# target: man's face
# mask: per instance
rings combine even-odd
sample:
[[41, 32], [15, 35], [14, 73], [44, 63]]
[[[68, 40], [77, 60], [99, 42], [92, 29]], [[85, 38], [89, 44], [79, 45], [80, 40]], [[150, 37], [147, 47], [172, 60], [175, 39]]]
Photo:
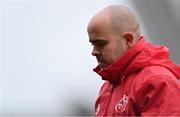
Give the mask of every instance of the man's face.
[[107, 67], [111, 64], [120, 56], [126, 51], [126, 46], [122, 38], [117, 34], [113, 32], [111, 28], [107, 25], [102, 23], [98, 24], [96, 24], [92, 26], [89, 26], [88, 29], [89, 38], [89, 42], [91, 42], [93, 47], [92, 54], [94, 56], [95, 56], [100, 67], [103, 69]]

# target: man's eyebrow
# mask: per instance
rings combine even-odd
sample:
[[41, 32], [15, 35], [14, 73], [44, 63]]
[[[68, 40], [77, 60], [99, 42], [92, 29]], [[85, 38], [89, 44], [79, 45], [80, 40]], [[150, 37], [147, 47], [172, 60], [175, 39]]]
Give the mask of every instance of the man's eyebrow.
[[106, 40], [99, 39], [97, 40], [89, 40], [89, 42], [94, 43], [102, 42], [106, 42]]

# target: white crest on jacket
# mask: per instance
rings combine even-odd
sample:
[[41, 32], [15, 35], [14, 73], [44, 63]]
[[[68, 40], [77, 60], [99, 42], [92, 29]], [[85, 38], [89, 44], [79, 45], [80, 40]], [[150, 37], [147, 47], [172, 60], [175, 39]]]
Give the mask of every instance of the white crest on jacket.
[[129, 97], [127, 95], [123, 95], [123, 96], [120, 100], [115, 107], [115, 111], [119, 113], [122, 112], [124, 112], [126, 109], [126, 107], [128, 103]]

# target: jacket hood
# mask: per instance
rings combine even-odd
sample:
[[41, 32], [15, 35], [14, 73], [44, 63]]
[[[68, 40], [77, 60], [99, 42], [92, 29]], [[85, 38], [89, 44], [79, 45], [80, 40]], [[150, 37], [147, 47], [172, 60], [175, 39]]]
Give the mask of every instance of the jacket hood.
[[114, 81], [121, 80], [120, 78], [124, 78], [122, 77], [125, 76], [143, 68], [147, 66], [157, 65], [166, 67], [168, 69], [175, 75], [178, 80], [180, 77], [180, 66], [171, 61], [169, 57], [169, 50], [167, 47], [163, 46], [156, 46], [146, 42], [144, 37], [140, 37], [142, 38], [131, 48], [127, 51], [121, 56], [116, 60], [109, 66], [105, 69], [102, 70], [98, 65], [94, 70], [93, 68], [93, 70], [102, 77], [103, 81], [104, 80]]

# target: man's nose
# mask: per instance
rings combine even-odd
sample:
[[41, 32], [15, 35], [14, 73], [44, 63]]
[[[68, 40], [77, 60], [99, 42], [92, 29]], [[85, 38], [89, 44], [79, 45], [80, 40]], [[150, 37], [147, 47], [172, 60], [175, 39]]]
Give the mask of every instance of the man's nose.
[[100, 51], [95, 47], [93, 47], [92, 54], [94, 56], [96, 56], [100, 54]]

